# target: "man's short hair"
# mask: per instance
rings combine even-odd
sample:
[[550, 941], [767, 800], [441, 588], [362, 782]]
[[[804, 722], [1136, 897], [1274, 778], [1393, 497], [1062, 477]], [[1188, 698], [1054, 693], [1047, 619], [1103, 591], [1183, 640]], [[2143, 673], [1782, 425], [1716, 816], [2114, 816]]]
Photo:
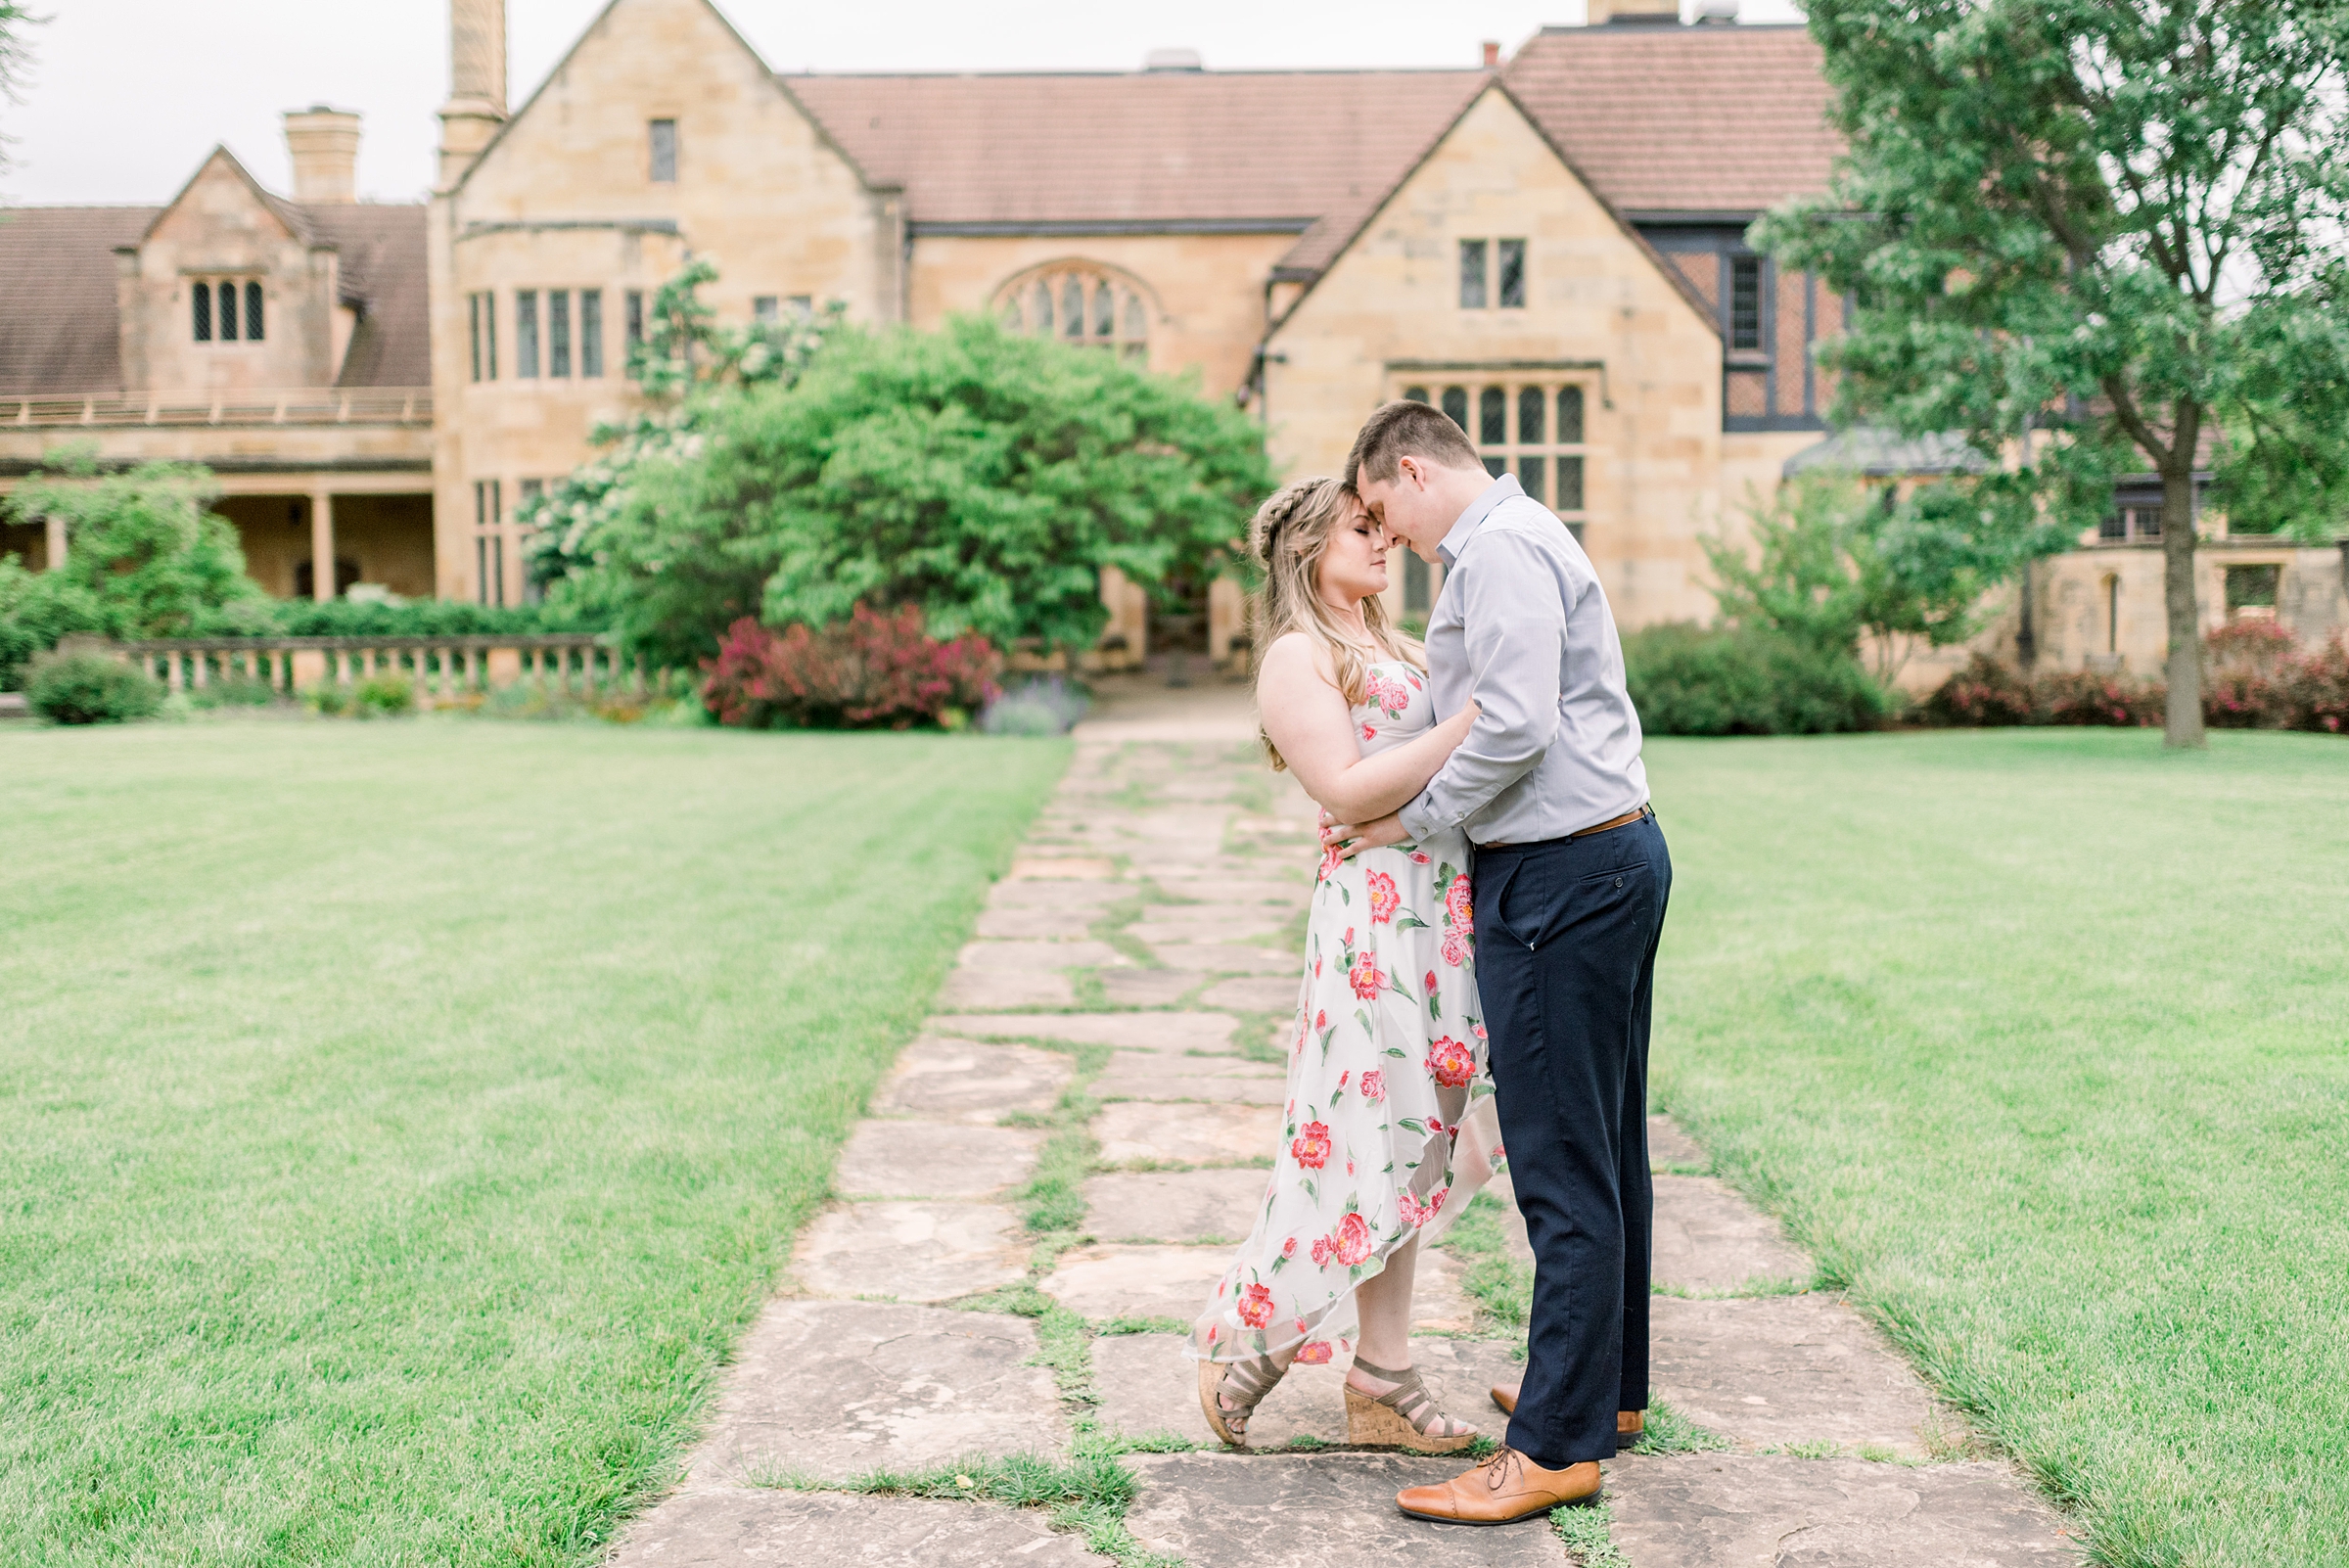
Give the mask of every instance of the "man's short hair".
[[1360, 430], [1346, 464], [1344, 479], [1349, 488], [1359, 488], [1362, 483], [1393, 483], [1399, 476], [1399, 459], [1407, 455], [1450, 468], [1483, 471], [1483, 463], [1461, 428], [1449, 416], [1427, 403], [1411, 400], [1390, 401], [1378, 408]]

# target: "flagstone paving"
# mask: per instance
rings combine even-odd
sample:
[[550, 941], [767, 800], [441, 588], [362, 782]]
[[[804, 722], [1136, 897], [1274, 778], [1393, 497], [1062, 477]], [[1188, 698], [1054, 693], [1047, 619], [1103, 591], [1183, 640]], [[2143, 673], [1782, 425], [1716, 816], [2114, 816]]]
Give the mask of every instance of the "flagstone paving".
[[[1225, 1453], [1205, 1428], [1185, 1330], [1255, 1218], [1277, 1136], [1301, 927], [1314, 858], [1313, 808], [1291, 780], [1262, 767], [1244, 691], [1213, 684], [1182, 691], [1136, 688], [1082, 728], [1064, 783], [989, 899], [925, 1029], [905, 1049], [843, 1149], [831, 1202], [801, 1234], [784, 1286], [740, 1344], [677, 1487], [628, 1528], [611, 1560], [627, 1568], [799, 1564], [1109, 1564], [1042, 1509], [837, 1490], [875, 1471], [923, 1472], [1003, 1456], [1121, 1453], [1138, 1487], [1125, 1518], [1134, 1547], [1204, 1568], [1264, 1568], [1397, 1560], [1422, 1565], [1569, 1564], [1569, 1548], [1544, 1522], [1475, 1531], [1406, 1520], [1391, 1502], [1398, 1487], [1451, 1475], [1461, 1461], [1344, 1449], [1343, 1362], [1295, 1368], [1258, 1411], [1250, 1453]], [[1715, 1175], [1703, 1148], [1661, 1115], [1648, 1130], [1656, 1186], [1655, 1395], [1708, 1437], [1710, 1451], [1620, 1455], [1607, 1467], [1611, 1537], [1633, 1568], [2034, 1568], [2078, 1560], [2061, 1521], [2008, 1467], [1991, 1461], [1868, 1323], [1833, 1293], [1809, 1289], [1817, 1270], [1779, 1226]], [[1522, 1375], [1523, 1334], [1471, 1294], [1465, 1226], [1420, 1260], [1412, 1354], [1451, 1413], [1497, 1435], [1506, 1423], [1486, 1393]], [[1497, 1180], [1502, 1261], [1531, 1262], [1505, 1176]]]

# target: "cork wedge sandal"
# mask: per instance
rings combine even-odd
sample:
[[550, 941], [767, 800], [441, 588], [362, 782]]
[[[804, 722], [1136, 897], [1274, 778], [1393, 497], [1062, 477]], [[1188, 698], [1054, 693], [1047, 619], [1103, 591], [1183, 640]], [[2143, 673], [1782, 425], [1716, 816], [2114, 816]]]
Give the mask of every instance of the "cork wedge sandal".
[[[1198, 1383], [1202, 1410], [1210, 1427], [1221, 1441], [1232, 1448], [1245, 1449], [1247, 1424], [1256, 1407], [1278, 1383], [1288, 1367], [1267, 1357], [1225, 1363], [1203, 1360], [1199, 1362]], [[1226, 1394], [1239, 1403], [1237, 1409], [1224, 1407], [1218, 1396]]]
[[1385, 1394], [1371, 1397], [1348, 1383], [1345, 1387], [1349, 1442], [1356, 1446], [1405, 1448], [1431, 1453], [1453, 1453], [1471, 1446], [1482, 1435], [1473, 1429], [1445, 1437], [1433, 1431], [1446, 1421], [1417, 1367], [1392, 1371], [1363, 1361], [1358, 1356], [1353, 1364], [1367, 1375], [1397, 1385]]

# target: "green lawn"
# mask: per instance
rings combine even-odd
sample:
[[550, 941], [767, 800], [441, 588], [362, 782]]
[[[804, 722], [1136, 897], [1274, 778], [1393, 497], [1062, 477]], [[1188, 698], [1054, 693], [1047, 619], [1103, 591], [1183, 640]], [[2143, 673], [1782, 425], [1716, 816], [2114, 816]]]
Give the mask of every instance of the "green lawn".
[[1977, 1423], [2081, 1511], [2100, 1561], [2152, 1568], [2341, 1564], [2349, 1544], [2349, 741], [2220, 732], [2206, 755], [2163, 755], [2152, 732], [2019, 731], [1649, 745], [1651, 779], [1678, 870], [1659, 986], [1655, 1094], [1712, 1147], [1727, 1173], [1773, 1206]]
[[8, 829], [0, 894], [0, 1560], [10, 1564], [582, 1564], [675, 1455], [713, 1372], [773, 1278], [870, 1086], [919, 1020], [983, 894], [1066, 760], [1064, 744], [919, 736], [798, 737], [430, 720], [0, 731]]

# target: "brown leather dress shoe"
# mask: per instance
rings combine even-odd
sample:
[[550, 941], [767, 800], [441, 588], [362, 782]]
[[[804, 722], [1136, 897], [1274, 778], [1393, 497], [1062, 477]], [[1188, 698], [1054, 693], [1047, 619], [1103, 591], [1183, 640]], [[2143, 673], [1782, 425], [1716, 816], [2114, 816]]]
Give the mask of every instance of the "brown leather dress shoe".
[[1405, 1515], [1429, 1521], [1497, 1526], [1547, 1513], [1556, 1507], [1585, 1505], [1598, 1499], [1603, 1483], [1599, 1464], [1586, 1460], [1555, 1471], [1539, 1465], [1505, 1446], [1478, 1465], [1441, 1485], [1407, 1488], [1397, 1494], [1398, 1506]]
[[[1630, 1446], [1644, 1434], [1644, 1410], [1619, 1410], [1617, 1420], [1618, 1449]], [[1513, 1415], [1516, 1406], [1519, 1388], [1497, 1384], [1489, 1391], [1496, 1406], [1505, 1413]]]

